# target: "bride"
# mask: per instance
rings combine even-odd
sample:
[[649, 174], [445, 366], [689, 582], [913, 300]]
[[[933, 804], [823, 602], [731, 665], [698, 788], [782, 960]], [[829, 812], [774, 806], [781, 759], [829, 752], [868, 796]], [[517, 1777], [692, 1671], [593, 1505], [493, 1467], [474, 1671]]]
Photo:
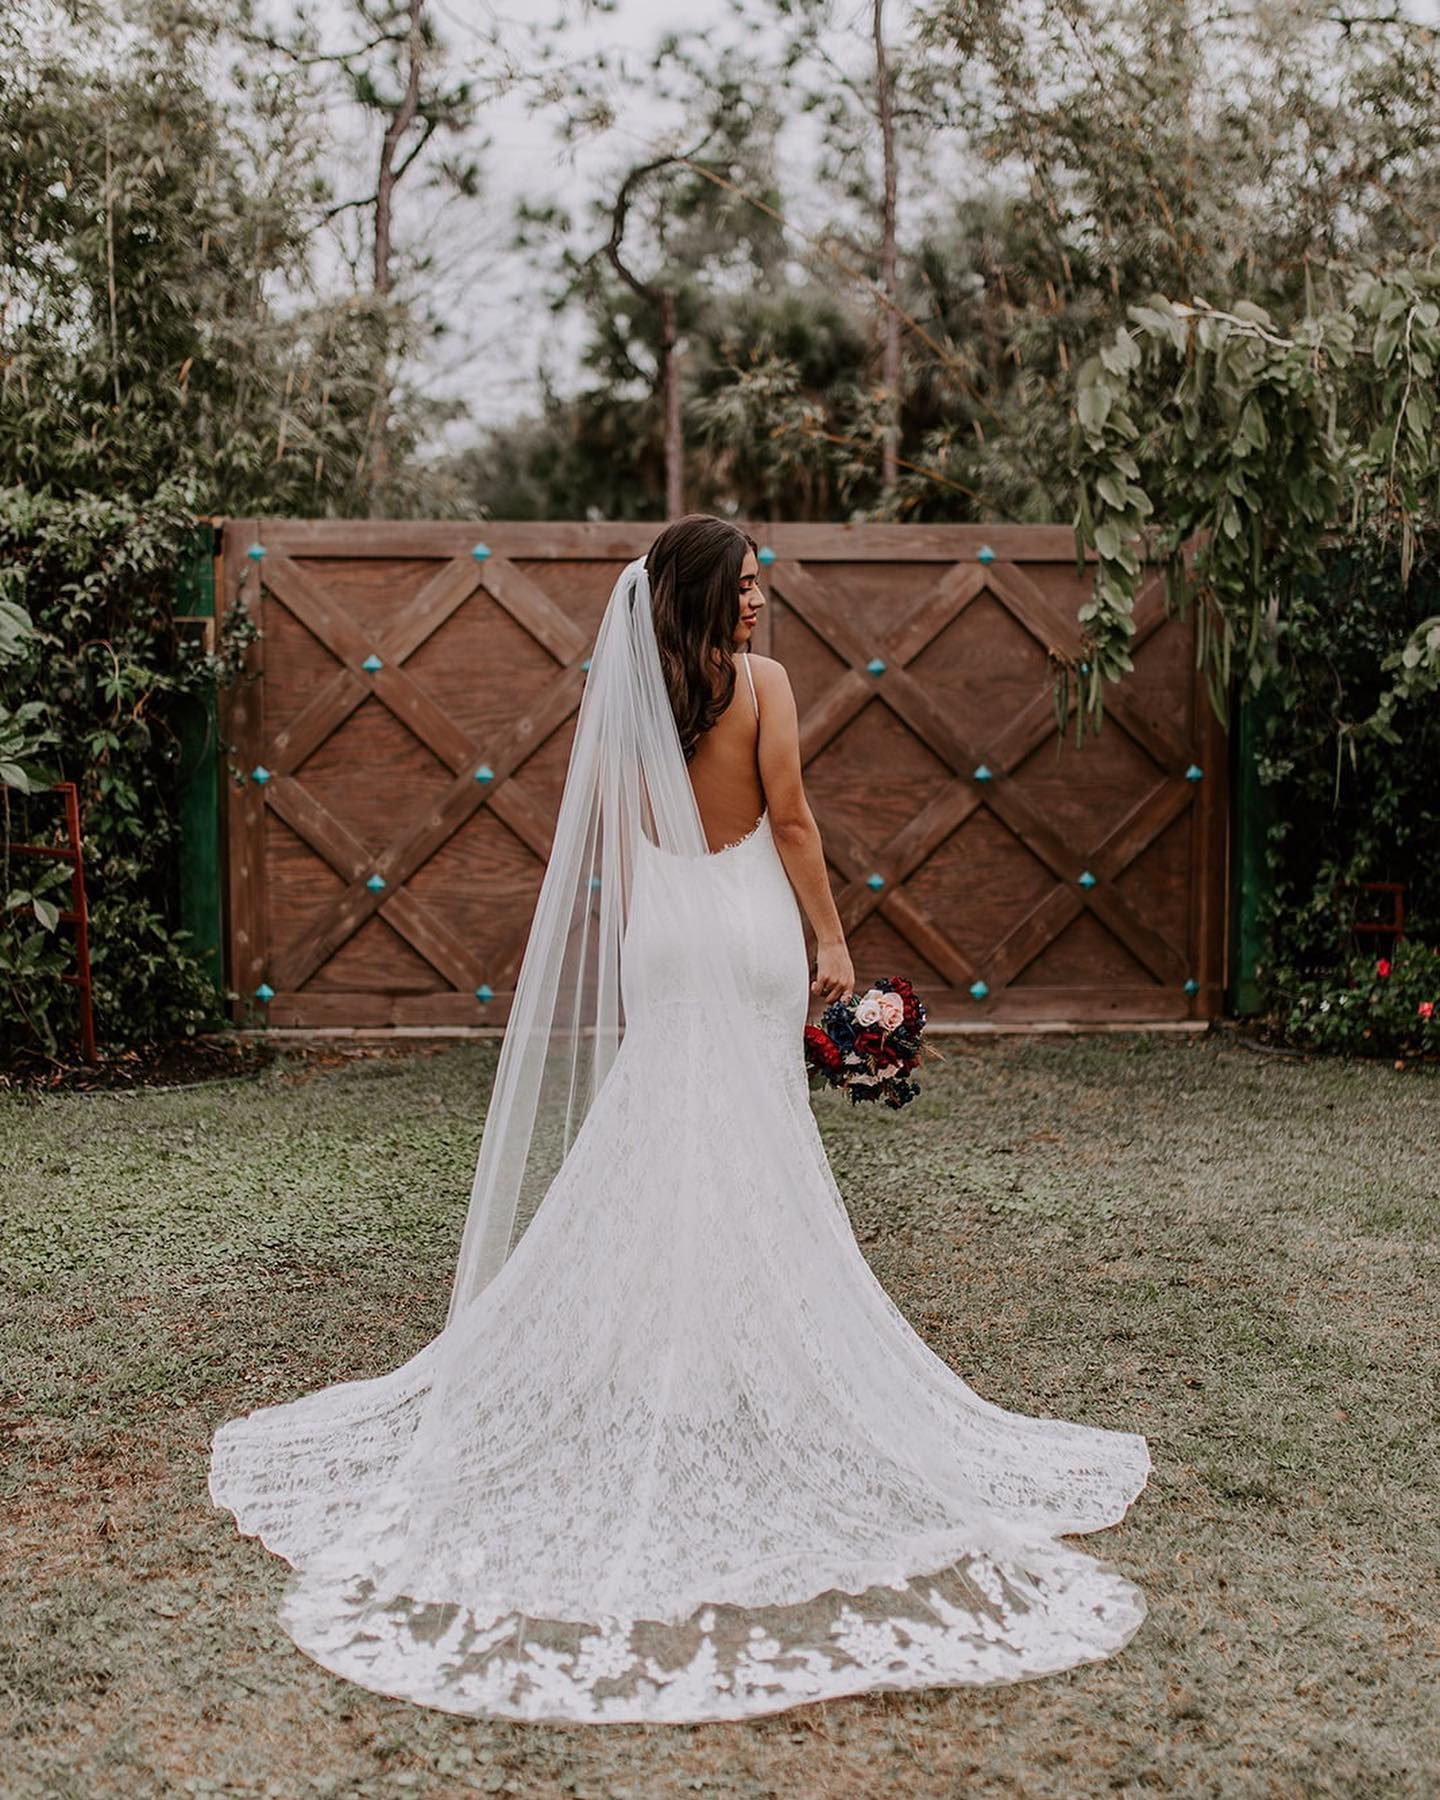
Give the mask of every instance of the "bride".
[[[854, 979], [802, 781], [795, 704], [784, 667], [747, 649], [761, 606], [754, 541], [730, 523], [698, 514], [671, 523], [615, 583], [593, 647], [550, 856], [501, 1048], [445, 1325], [407, 1364], [222, 1423], [211, 1447], [210, 1497], [291, 1566], [280, 1618], [297, 1645], [326, 1668], [375, 1691], [463, 1714], [583, 1721], [737, 1719], [860, 1691], [1020, 1681], [1114, 1654], [1146, 1617], [1143, 1594], [1116, 1569], [1060, 1540], [1116, 1523], [1146, 1483], [1151, 1461], [1143, 1435], [1007, 1411], [979, 1396], [916, 1335], [874, 1277], [855, 1240], [812, 1116], [801, 1043], [810, 1003], [850, 991]], [[819, 944], [812, 981], [800, 907]]]

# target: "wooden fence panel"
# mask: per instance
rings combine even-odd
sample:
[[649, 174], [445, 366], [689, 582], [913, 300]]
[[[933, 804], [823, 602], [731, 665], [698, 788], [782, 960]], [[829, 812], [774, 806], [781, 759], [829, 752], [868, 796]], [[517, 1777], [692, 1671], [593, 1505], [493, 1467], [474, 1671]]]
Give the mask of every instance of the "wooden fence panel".
[[[767, 598], [755, 647], [785, 662], [797, 695], [807, 781], [860, 980], [898, 972], [913, 978], [939, 1021], [1138, 1023], [1214, 1016], [1225, 991], [1226, 744], [1195, 673], [1191, 626], [1165, 617], [1158, 571], [1138, 600], [1134, 677], [1110, 693], [1105, 730], [1082, 746], [1056, 736], [1046, 650], [1077, 644], [1076, 612], [1087, 594], [1068, 527], [774, 525], [759, 532]], [[263, 631], [249, 658], [249, 682], [226, 698], [229, 974], [245, 1013], [258, 1002], [276, 1026], [503, 1024], [543, 873], [593, 636], [619, 566], [648, 546], [654, 526], [247, 520], [227, 521], [222, 559], [225, 607], [247, 606]]]

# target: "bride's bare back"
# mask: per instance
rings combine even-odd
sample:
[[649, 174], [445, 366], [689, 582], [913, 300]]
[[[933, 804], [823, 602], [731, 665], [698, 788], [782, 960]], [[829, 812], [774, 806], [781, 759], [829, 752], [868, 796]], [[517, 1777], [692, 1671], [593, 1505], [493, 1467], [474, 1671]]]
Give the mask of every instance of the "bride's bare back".
[[736, 683], [731, 703], [712, 727], [700, 736], [690, 767], [691, 780], [709, 848], [714, 851], [728, 847], [746, 836], [758, 823], [766, 803], [760, 772], [759, 749], [759, 709], [748, 651], [736, 655]]

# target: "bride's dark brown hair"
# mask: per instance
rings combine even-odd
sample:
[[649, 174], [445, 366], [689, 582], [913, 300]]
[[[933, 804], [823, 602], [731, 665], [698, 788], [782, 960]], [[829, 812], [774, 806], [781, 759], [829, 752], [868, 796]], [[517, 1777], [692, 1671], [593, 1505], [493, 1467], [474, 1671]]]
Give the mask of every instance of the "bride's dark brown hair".
[[686, 763], [693, 758], [700, 736], [716, 722], [732, 701], [736, 678], [733, 640], [740, 613], [739, 585], [746, 549], [756, 550], [756, 541], [736, 525], [711, 515], [696, 513], [672, 522], [658, 535], [645, 558], [657, 645]]

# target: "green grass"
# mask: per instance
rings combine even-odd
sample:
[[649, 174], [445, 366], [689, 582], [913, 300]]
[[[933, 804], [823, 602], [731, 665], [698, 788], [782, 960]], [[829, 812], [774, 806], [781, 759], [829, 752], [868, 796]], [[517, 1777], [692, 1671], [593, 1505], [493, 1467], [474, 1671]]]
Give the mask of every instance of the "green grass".
[[0, 1787], [7, 1796], [290, 1795], [758, 1796], [1432, 1795], [1440, 1791], [1440, 1457], [1437, 1453], [1440, 1082], [1382, 1065], [1287, 1062], [1213, 1040], [946, 1040], [918, 1101], [900, 1116], [817, 1095], [816, 1112], [866, 1256], [916, 1328], [983, 1395], [1013, 1409], [1145, 1431], [1155, 1460], [1150, 1485], [1120, 1527], [1080, 1540], [1141, 1583], [1151, 1615], [1119, 1657], [1039, 1682], [831, 1702], [743, 1726], [559, 1728], [464, 1720], [377, 1697], [333, 1678], [301, 1655], [271, 1621], [286, 1570], [208, 1503], [208, 1436], [223, 1417], [404, 1361], [442, 1322], [495, 1052], [489, 1043], [321, 1068], [287, 1057], [259, 1076], [187, 1091], [0, 1097], [0, 1249], [7, 1278], [0, 1405], [0, 1713], [8, 1741]]

